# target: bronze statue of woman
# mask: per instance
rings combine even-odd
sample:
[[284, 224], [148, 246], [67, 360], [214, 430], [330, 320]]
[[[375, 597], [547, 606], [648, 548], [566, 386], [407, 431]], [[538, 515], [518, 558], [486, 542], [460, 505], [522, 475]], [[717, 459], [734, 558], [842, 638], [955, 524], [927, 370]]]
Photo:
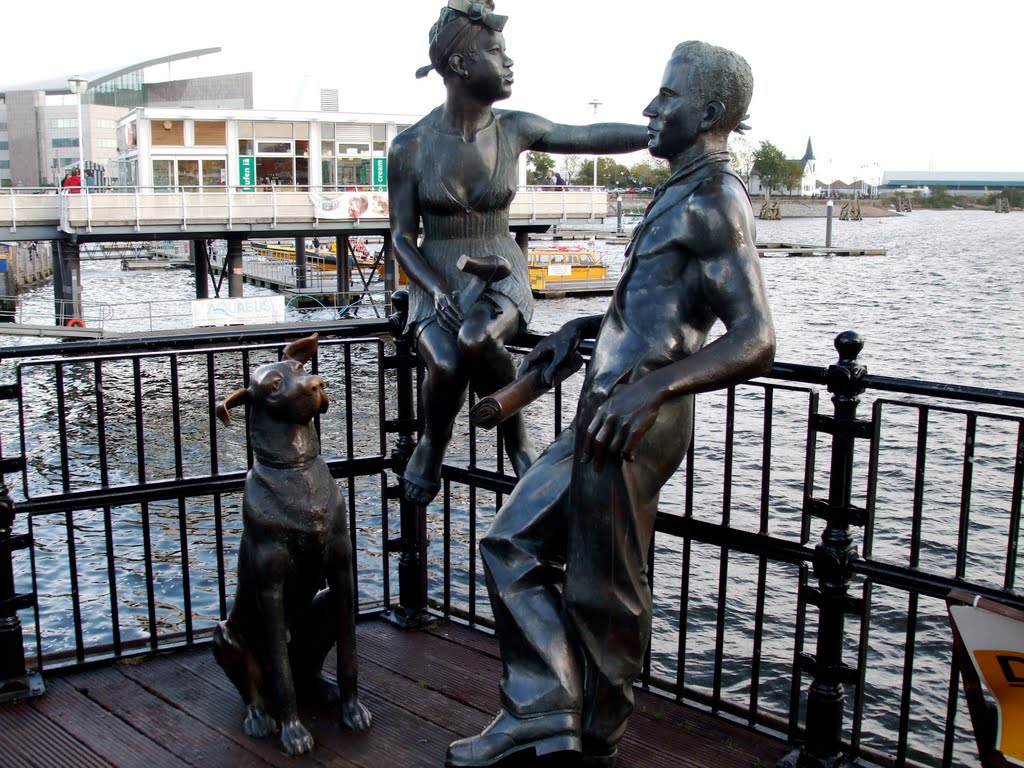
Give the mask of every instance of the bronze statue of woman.
[[[388, 176], [391, 225], [397, 260], [410, 278], [408, 331], [412, 333], [426, 372], [421, 393], [424, 414], [422, 436], [404, 471], [406, 497], [417, 504], [429, 504], [440, 488], [441, 467], [456, 416], [464, 404], [469, 384], [483, 397], [513, 381], [516, 367], [504, 344], [526, 328], [534, 311], [526, 258], [509, 233], [509, 207], [517, 191], [519, 155], [528, 150], [558, 153], [621, 153], [646, 148], [648, 138], [646, 127], [611, 123], [577, 126], [561, 125], [530, 113], [494, 109], [494, 103], [511, 96], [512, 70], [502, 33], [507, 17], [494, 14], [492, 1], [450, 0], [429, 32], [430, 65], [416, 72], [420, 78], [435, 70], [444, 79], [446, 101], [396, 137], [389, 151]], [[504, 258], [512, 268], [507, 277], [492, 282], [474, 303], [465, 307], [459, 296], [472, 279], [458, 268], [461, 256]], [[505, 446], [514, 471], [521, 476], [536, 456], [519, 415], [501, 425]], [[423, 226], [423, 240], [417, 243], [420, 220]]]

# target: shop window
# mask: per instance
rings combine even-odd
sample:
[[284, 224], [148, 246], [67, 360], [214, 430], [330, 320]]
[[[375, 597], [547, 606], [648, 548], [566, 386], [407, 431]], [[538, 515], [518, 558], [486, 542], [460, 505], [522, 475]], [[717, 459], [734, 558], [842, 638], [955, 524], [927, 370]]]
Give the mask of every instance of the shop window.
[[195, 121], [195, 146], [226, 146], [226, 130], [224, 121]]
[[259, 184], [266, 188], [273, 186], [290, 186], [294, 184], [294, 160], [290, 158], [256, 157], [256, 174]]
[[164, 160], [155, 158], [152, 162], [153, 172], [153, 184], [155, 188], [167, 190], [172, 184], [173, 160], [168, 159]]
[[223, 186], [226, 182], [226, 164], [224, 160], [219, 160], [205, 159], [201, 161], [202, 183], [203, 187], [218, 186]]
[[257, 144], [257, 154], [276, 154], [291, 155], [292, 151], [292, 146], [291, 142], [279, 142], [259, 141]]
[[251, 139], [239, 139], [239, 156], [251, 156], [255, 154], [254, 147], [254, 141]]
[[336, 165], [333, 159], [324, 159], [322, 162], [322, 184], [326, 187], [334, 186], [337, 184]]
[[199, 186], [199, 160], [191, 160], [179, 159], [177, 162], [177, 184], [179, 187], [190, 188]]

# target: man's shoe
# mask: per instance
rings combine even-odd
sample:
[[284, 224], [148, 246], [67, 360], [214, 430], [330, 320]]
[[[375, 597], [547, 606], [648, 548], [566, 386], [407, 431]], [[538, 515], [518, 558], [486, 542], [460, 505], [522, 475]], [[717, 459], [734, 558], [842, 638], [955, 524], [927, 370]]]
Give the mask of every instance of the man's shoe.
[[583, 768], [615, 768], [617, 760], [617, 747], [610, 747], [607, 751], [595, 752], [583, 751], [582, 764]]
[[530, 717], [517, 717], [503, 708], [496, 718], [478, 735], [453, 742], [448, 748], [446, 763], [450, 768], [475, 768], [493, 765], [515, 753], [531, 749], [538, 756], [567, 751], [581, 752], [579, 715], [564, 712], [544, 714]]

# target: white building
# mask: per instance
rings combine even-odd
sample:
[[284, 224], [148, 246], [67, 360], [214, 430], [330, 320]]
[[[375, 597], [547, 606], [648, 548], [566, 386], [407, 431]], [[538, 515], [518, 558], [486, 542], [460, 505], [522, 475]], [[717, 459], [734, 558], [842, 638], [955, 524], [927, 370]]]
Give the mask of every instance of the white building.
[[144, 107], [133, 110], [118, 122], [118, 174], [123, 186], [154, 187], [160, 189], [216, 187], [225, 185], [247, 189], [279, 187], [322, 187], [326, 189], [386, 185], [387, 150], [397, 133], [415, 122], [419, 116], [359, 113], [192, 109], [181, 107]]
[[[816, 161], [813, 151], [811, 139], [809, 136], [804, 156], [798, 160], [794, 159], [801, 164], [803, 172], [799, 187], [784, 190], [785, 194], [813, 197], [817, 191], [817, 180]], [[763, 195], [766, 191], [755, 169], [751, 173], [748, 188], [751, 195]]]

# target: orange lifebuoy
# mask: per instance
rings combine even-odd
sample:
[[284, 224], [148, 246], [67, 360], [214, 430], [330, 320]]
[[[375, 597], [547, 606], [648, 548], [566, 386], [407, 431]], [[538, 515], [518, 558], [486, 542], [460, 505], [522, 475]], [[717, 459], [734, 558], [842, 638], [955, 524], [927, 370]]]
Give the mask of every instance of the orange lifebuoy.
[[76, 318], [72, 318], [66, 322], [66, 326], [68, 327], [85, 328], [86, 326], [83, 320]]

